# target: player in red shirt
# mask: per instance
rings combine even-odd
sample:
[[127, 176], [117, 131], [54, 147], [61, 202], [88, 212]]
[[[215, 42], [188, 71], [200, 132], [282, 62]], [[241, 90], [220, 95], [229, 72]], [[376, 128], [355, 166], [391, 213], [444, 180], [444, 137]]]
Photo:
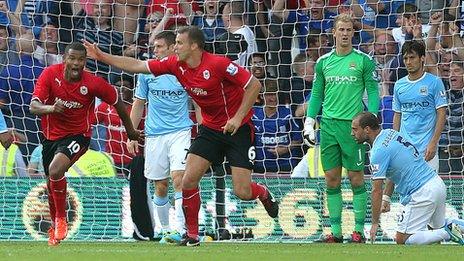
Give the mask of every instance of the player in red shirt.
[[273, 196], [265, 186], [251, 181], [251, 173], [255, 153], [253, 143], [252, 107], [261, 88], [261, 84], [249, 72], [222, 56], [214, 55], [204, 51], [204, 35], [198, 27], [190, 26], [179, 29], [176, 39], [175, 50], [176, 55], [167, 57], [161, 60], [140, 61], [129, 57], [115, 56], [103, 52], [94, 44], [84, 41], [89, 57], [134, 73], [153, 73], [154, 75], [169, 74], [175, 75], [181, 84], [201, 109], [203, 119], [198, 135], [191, 145], [187, 159], [185, 172], [182, 182], [183, 206], [186, 220], [187, 234], [180, 245], [189, 246], [198, 246], [198, 213], [200, 208], [199, 181], [212, 163], [221, 164], [226, 156], [231, 167], [234, 190], [235, 195], [243, 200], [249, 200], [260, 199], [271, 218], [278, 217], [278, 205]]
[[118, 98], [118, 94], [115, 88], [108, 84], [105, 80], [85, 71], [84, 67], [86, 62], [86, 48], [80, 43], [72, 43], [65, 48], [64, 63], [47, 67], [40, 76], [36, 84], [30, 106], [31, 113], [41, 116], [41, 125], [45, 138], [43, 142], [43, 165], [48, 178], [47, 182], [50, 213], [52, 225], [49, 231], [49, 245], [56, 245], [67, 236], [66, 205], [66, 192], [67, 184], [64, 174], [75, 161], [87, 150], [91, 135], [91, 123], [95, 121], [94, 106], [96, 97], [115, 107], [125, 126], [129, 139], [138, 140], [141, 136], [140, 132], [134, 129], [123, 102]]

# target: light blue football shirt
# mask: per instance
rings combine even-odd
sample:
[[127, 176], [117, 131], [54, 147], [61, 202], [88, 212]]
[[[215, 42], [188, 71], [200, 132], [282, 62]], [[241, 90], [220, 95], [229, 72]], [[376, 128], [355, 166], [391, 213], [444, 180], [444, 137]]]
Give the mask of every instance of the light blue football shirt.
[[4, 117], [2, 112], [0, 110], [0, 133], [3, 133], [8, 131], [8, 130]]
[[155, 77], [151, 74], [139, 74], [135, 94], [136, 98], [148, 101], [148, 106], [147, 115], [145, 121], [145, 134], [148, 136], [153, 136], [166, 134], [191, 128], [193, 123], [189, 117], [188, 108], [188, 95], [175, 76], [166, 74]]
[[411, 194], [415, 192], [431, 179], [437, 175], [437, 174], [426, 162], [423, 156], [411, 143], [398, 132], [392, 129], [382, 130], [373, 143], [370, 153], [370, 167], [372, 174], [372, 179], [382, 179], [389, 178], [395, 185], [395, 190], [399, 193], [401, 204], [406, 205], [410, 200]]
[[427, 146], [431, 139], [435, 130], [435, 126], [437, 118], [436, 109], [447, 106], [446, 94], [442, 80], [434, 75], [429, 73], [425, 73], [422, 77], [414, 81], [409, 80], [407, 75], [395, 83], [392, 107], [395, 112], [401, 112], [401, 120], [400, 133], [408, 140], [412, 142], [424, 157]]

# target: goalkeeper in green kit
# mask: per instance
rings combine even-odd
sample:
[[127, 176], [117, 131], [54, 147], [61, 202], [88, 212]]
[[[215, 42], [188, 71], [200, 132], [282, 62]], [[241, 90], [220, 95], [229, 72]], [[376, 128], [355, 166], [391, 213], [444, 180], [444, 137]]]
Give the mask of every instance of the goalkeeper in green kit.
[[347, 169], [353, 193], [353, 207], [355, 219], [355, 226], [350, 242], [357, 243], [365, 243], [364, 226], [366, 213], [367, 193], [365, 188], [363, 172], [365, 159], [365, 148], [363, 144], [357, 144], [351, 135], [351, 121], [354, 116], [364, 110], [363, 95], [366, 89], [368, 97], [368, 110], [374, 114], [378, 114], [379, 104], [378, 82], [373, 59], [360, 51], [353, 49], [352, 40], [354, 32], [352, 18], [347, 14], [342, 14], [335, 18], [333, 31], [335, 40], [335, 49], [319, 58], [315, 66], [315, 72], [312, 92], [307, 111], [304, 127], [304, 137], [309, 146], [315, 146], [315, 118], [322, 108], [322, 117], [320, 125], [320, 139], [322, 166], [325, 173], [327, 200], [332, 234], [323, 236], [318, 242], [331, 243], [343, 243], [341, 224], [342, 205], [341, 182], [341, 175], [342, 167]]

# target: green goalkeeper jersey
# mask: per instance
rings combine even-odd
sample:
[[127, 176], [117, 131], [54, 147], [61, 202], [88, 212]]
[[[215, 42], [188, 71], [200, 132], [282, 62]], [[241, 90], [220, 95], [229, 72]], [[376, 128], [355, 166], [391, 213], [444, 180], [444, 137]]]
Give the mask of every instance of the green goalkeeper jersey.
[[359, 51], [354, 49], [348, 54], [343, 56], [337, 55], [335, 49], [330, 52], [320, 57], [316, 63], [315, 68], [315, 72], [311, 96], [307, 112], [307, 116], [313, 118], [319, 113], [322, 105], [322, 114], [323, 118], [346, 120], [351, 120], [358, 113], [364, 110], [363, 97], [364, 91], [367, 90], [368, 100], [368, 111], [377, 114], [379, 107], [379, 99], [378, 82], [375, 63], [371, 57]]

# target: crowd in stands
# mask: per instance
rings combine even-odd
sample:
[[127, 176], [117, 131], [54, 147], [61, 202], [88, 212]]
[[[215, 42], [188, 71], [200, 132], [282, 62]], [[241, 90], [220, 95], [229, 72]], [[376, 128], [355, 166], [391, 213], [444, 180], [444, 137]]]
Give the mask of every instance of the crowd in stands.
[[[291, 174], [300, 161], [313, 161], [314, 151], [305, 156], [308, 151], [302, 140], [303, 119], [311, 92], [315, 64], [318, 58], [329, 52], [334, 45], [332, 31], [334, 17], [341, 13], [350, 13], [355, 19], [354, 47], [370, 55], [376, 62], [381, 102], [379, 115], [383, 128], [392, 128], [393, 117], [392, 100], [394, 82], [407, 75], [400, 50], [406, 40], [421, 39], [426, 43], [426, 70], [441, 78], [445, 86], [448, 102], [446, 124], [439, 143], [440, 174], [459, 175], [463, 173], [464, 98], [464, 44], [463, 1], [449, 0], [211, 0], [0, 0], [0, 106], [8, 127], [23, 135], [24, 139], [16, 139], [18, 157], [13, 157], [25, 171], [4, 175], [41, 175], [40, 144], [41, 138], [38, 119], [29, 112], [29, 105], [36, 80], [46, 66], [63, 62], [64, 47], [71, 42], [85, 40], [97, 43], [99, 48], [108, 53], [146, 59], [154, 57], [151, 50], [156, 34], [165, 30], [174, 30], [185, 25], [197, 25], [203, 32], [207, 42], [206, 49], [212, 53], [223, 54], [250, 71], [263, 85], [262, 93], [255, 104], [253, 120], [255, 125], [256, 173]], [[111, 105], [96, 101], [97, 114], [91, 149], [110, 154], [118, 173], [126, 173], [132, 157], [125, 146], [127, 138], [120, 120]], [[130, 111], [134, 87], [138, 76], [124, 74], [117, 68], [89, 59], [85, 68], [104, 78], [117, 87]], [[1, 162], [5, 162], [11, 147], [0, 151], [4, 158]]]

